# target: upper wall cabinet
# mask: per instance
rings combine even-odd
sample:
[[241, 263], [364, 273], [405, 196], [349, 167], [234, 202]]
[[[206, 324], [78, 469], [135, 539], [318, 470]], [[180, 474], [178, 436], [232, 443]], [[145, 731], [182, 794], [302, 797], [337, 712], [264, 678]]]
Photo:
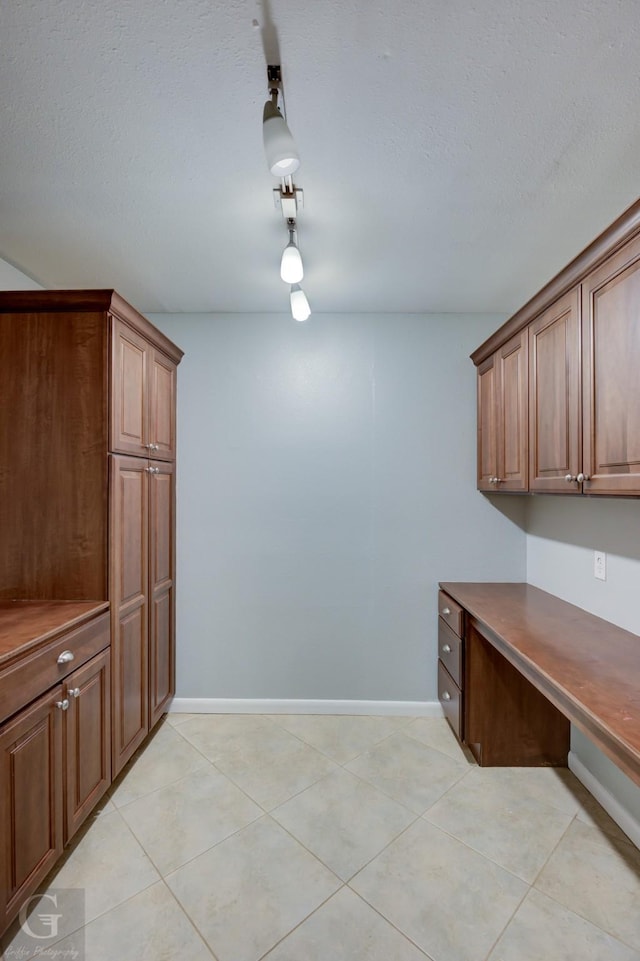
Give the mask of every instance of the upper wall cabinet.
[[518, 334], [492, 354], [478, 369], [478, 488], [483, 490], [527, 491], [527, 365], [528, 343], [526, 331]]
[[580, 306], [579, 291], [576, 287], [539, 316], [529, 327], [529, 488], [533, 491], [560, 492], [579, 492], [580, 488], [577, 479], [582, 469], [580, 366]]
[[583, 417], [584, 425], [583, 470], [585, 475], [584, 490], [593, 493], [640, 493], [640, 236], [627, 245], [586, 278], [582, 286], [582, 311], [584, 390]]
[[478, 489], [487, 490], [640, 496], [640, 217], [640, 200], [580, 255], [471, 356], [478, 368]]
[[110, 449], [116, 452], [171, 461], [175, 459], [175, 398], [176, 364], [130, 326], [114, 317], [112, 321], [112, 357], [113, 383], [111, 417], [111, 440]]

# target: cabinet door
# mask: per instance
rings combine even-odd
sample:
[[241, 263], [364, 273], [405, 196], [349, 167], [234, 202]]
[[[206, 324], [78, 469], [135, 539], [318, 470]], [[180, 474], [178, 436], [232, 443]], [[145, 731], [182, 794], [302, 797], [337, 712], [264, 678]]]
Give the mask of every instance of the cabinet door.
[[617, 494], [640, 494], [640, 238], [635, 238], [585, 279], [582, 286], [583, 374], [583, 469], [585, 476], [584, 491], [590, 493]]
[[168, 703], [175, 692], [175, 593], [174, 589], [175, 567], [175, 485], [174, 465], [156, 462], [150, 477], [150, 584], [149, 592], [150, 610], [149, 644], [150, 728], [154, 725], [166, 709]]
[[65, 787], [65, 842], [70, 839], [111, 784], [110, 665], [110, 652], [107, 648], [69, 676], [66, 682], [66, 694], [69, 701], [69, 708], [64, 716], [64, 743], [66, 780]]
[[112, 317], [111, 343], [112, 347], [110, 438], [110, 450], [127, 454], [147, 456], [149, 451], [149, 421], [148, 384], [150, 356], [153, 350], [144, 338], [127, 325]]
[[497, 474], [497, 374], [496, 355], [494, 354], [479, 366], [477, 376], [477, 407], [478, 425], [477, 448], [477, 486], [479, 490], [494, 491]]
[[112, 632], [112, 769], [114, 778], [144, 739], [148, 730], [148, 524], [149, 468], [147, 460], [110, 454], [110, 510], [111, 554], [110, 561]]
[[61, 853], [63, 846], [62, 772], [63, 768], [62, 735], [62, 712], [56, 704], [62, 700], [62, 687], [58, 686], [17, 715], [15, 719], [0, 728], [0, 931], [4, 928], [18, 912], [24, 900], [47, 874]]
[[529, 488], [533, 491], [580, 493], [582, 488], [576, 479], [582, 468], [580, 345], [580, 290], [576, 288], [561, 298], [529, 326]]
[[528, 491], [528, 333], [525, 328], [497, 351], [497, 452], [497, 480], [494, 486], [501, 491]]
[[154, 349], [152, 355], [149, 389], [150, 389], [149, 403], [150, 421], [149, 429], [150, 449], [150, 457], [170, 461], [175, 460], [176, 446], [176, 365], [163, 354]]

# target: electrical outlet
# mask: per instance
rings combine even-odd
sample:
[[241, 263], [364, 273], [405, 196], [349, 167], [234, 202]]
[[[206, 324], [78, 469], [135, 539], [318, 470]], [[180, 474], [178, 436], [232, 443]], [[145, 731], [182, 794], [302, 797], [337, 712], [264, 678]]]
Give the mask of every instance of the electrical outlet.
[[606, 579], [606, 553], [596, 550], [594, 553], [594, 574], [595, 578], [605, 581]]

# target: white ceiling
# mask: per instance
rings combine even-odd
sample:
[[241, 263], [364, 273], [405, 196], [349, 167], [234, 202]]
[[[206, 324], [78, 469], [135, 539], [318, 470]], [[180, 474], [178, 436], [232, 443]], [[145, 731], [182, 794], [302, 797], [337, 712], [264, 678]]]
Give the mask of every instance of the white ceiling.
[[7, 0], [0, 9], [0, 255], [47, 287], [115, 287], [139, 309], [149, 311], [286, 311], [288, 294], [277, 269], [287, 234], [272, 201], [273, 179], [265, 167], [260, 118], [267, 93], [265, 58], [282, 62], [288, 119], [303, 161], [295, 181], [304, 189], [305, 207], [299, 218], [299, 242], [306, 264], [305, 286], [314, 311], [514, 311], [640, 194], [640, 12], [634, 0], [271, 0], [97, 0]]

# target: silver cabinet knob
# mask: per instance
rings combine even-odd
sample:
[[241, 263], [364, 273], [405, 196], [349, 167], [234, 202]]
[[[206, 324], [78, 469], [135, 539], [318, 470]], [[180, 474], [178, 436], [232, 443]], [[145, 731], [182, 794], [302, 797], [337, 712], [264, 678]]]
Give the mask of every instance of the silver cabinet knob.
[[495, 477], [494, 479], [494, 483], [497, 484], [498, 484], [502, 483], [502, 479], [498, 477]]
[[451, 648], [449, 644], [444, 644], [442, 649], [444, 653], [449, 654], [447, 653], [451, 653]]
[[149, 443], [147, 444], [142, 445], [145, 449], [150, 450], [154, 449], [153, 448], [153, 444]]
[[450, 608], [448, 607], [444, 607], [441, 613], [444, 615], [449, 615], [451, 612]]
[[64, 698], [64, 699], [60, 701], [56, 701], [56, 707], [63, 711], [67, 711], [69, 707], [70, 703], [68, 698]]
[[578, 479], [577, 477], [570, 474], [566, 474], [564, 480], [568, 483], [574, 482]]
[[449, 692], [445, 691], [444, 693], [443, 691], [442, 698], [443, 700], [447, 701], [451, 700], [451, 696]]
[[158, 451], [159, 449], [159, 445], [156, 443], [155, 443], [151, 445], [151, 449], [155, 451]]
[[60, 665], [66, 664], [71, 662], [75, 660], [75, 655], [70, 650], [65, 650], [59, 655], [56, 662]]
[[80, 688], [76, 687], [69, 690], [68, 689], [68, 694], [70, 697], [77, 698], [80, 696]]
[[582, 483], [590, 480], [590, 477], [581, 472], [577, 475], [576, 479], [578, 483]]

